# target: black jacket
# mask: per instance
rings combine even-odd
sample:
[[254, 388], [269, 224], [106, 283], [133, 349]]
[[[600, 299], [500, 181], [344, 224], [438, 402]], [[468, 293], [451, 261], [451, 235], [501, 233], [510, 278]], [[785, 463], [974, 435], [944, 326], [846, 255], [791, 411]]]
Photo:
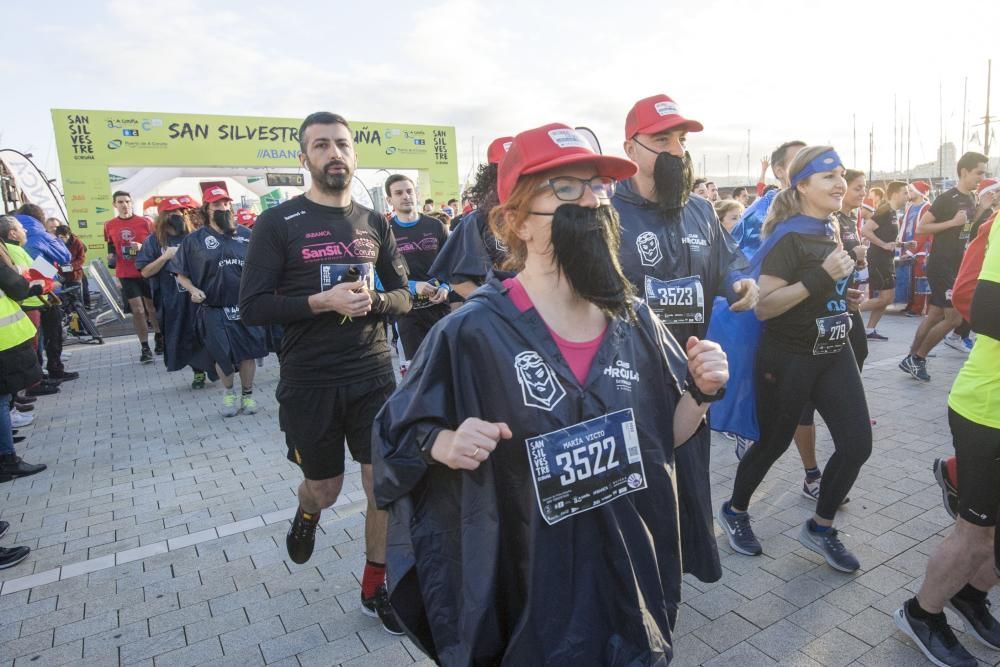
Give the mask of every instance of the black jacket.
[[[664, 327], [637, 301], [638, 324], [612, 320], [584, 385], [580, 386], [535, 309], [520, 313], [495, 278], [476, 291], [464, 307], [438, 323], [424, 341], [404, 380], [376, 418], [373, 441], [376, 502], [391, 513], [386, 559], [391, 602], [413, 641], [444, 665], [666, 665], [672, 655], [671, 628], [680, 599], [681, 569], [674, 472], [673, 415], [687, 371], [685, 355]], [[641, 459], [647, 487], [550, 524], [543, 517], [534, 482], [537, 463], [527, 452], [539, 435], [631, 408], [639, 440], [632, 452]], [[513, 433], [476, 472], [458, 471], [424, 461], [420, 449], [443, 429], [455, 429], [468, 417], [508, 423]]]

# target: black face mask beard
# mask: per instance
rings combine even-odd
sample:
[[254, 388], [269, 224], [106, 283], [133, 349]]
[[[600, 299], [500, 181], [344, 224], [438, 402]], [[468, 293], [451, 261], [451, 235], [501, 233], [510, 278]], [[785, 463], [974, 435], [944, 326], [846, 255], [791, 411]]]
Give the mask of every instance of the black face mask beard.
[[689, 153], [685, 151], [684, 157], [680, 158], [664, 151], [657, 156], [654, 166], [654, 191], [660, 208], [664, 210], [674, 210], [683, 207], [687, 203], [693, 182], [693, 169]]
[[553, 215], [551, 230], [551, 245], [555, 261], [577, 295], [595, 305], [610, 316], [634, 317], [631, 300], [635, 293], [632, 285], [624, 275], [619, 261], [620, 229], [617, 215], [608, 204], [595, 209], [572, 204], [561, 204]]
[[215, 226], [225, 234], [231, 236], [235, 234], [237, 228], [231, 211], [227, 210], [217, 210], [213, 212], [212, 220]]
[[178, 236], [184, 234], [184, 218], [181, 214], [173, 213], [167, 219], [167, 227], [168, 233], [172, 236]]

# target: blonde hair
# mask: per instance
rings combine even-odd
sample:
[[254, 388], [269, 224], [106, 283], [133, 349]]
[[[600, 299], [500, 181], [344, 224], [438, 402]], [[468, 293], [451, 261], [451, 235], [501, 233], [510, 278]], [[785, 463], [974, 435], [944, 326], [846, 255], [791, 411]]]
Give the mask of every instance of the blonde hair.
[[[794, 216], [802, 213], [802, 202], [797, 187], [793, 186], [779, 192], [775, 198], [765, 219], [761, 234], [764, 238], [771, 233], [776, 225]], [[834, 150], [829, 146], [807, 146], [798, 153], [788, 166], [788, 176], [790, 181], [814, 159], [825, 152]], [[812, 176], [802, 182], [808, 183]]]
[[723, 199], [715, 204], [715, 211], [720, 221], [733, 210], [737, 210], [741, 216], [745, 208], [742, 204], [734, 199]]

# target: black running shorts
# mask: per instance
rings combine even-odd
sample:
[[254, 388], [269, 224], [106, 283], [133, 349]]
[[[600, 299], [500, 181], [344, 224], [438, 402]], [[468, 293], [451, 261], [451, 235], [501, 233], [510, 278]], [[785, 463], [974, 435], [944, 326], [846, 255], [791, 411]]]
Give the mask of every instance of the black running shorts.
[[353, 460], [363, 464], [371, 464], [371, 435], [374, 418], [395, 388], [395, 377], [390, 374], [372, 379], [335, 387], [296, 387], [280, 381], [276, 393], [276, 398], [279, 404], [279, 426], [285, 434], [289, 460], [299, 465], [306, 479], [318, 481], [338, 477], [344, 473], [345, 439]]
[[959, 498], [958, 511], [960, 517], [973, 524], [985, 527], [995, 526], [1000, 508], [1000, 430], [979, 424], [967, 419], [950, 408], [948, 414], [956, 454]]
[[125, 302], [135, 298], [145, 297], [146, 298], [151, 298], [151, 292], [146, 280], [142, 278], [120, 278], [122, 297]]

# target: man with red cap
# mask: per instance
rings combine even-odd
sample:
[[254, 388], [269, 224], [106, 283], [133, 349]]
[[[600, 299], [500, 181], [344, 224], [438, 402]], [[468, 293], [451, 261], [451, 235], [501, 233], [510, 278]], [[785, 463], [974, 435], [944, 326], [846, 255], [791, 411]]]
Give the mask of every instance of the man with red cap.
[[453, 291], [464, 299], [485, 282], [490, 272], [500, 269], [507, 257], [506, 247], [492, 234], [488, 224], [489, 213], [498, 203], [497, 190], [497, 174], [499, 165], [509, 149], [514, 138], [508, 136], [495, 139], [488, 147], [486, 164], [479, 167], [474, 185], [465, 192], [477, 208], [452, 225], [452, 232], [429, 270], [429, 274], [442, 283], [450, 285]]
[[489, 221], [508, 249], [513, 277], [501, 281], [494, 276], [430, 332], [404, 380], [377, 417], [372, 441], [377, 502], [390, 510], [387, 573], [392, 604], [411, 639], [440, 665], [667, 665], [674, 654], [672, 628], [679, 603], [681, 571], [673, 461], [702, 422], [709, 403], [720, 396], [729, 374], [724, 352], [713, 342], [689, 338], [681, 346], [635, 293], [618, 260], [619, 224], [610, 200], [616, 183], [636, 173], [631, 161], [595, 153], [581, 133], [563, 124], [550, 124], [518, 134], [498, 170], [498, 203]]
[[[702, 123], [682, 117], [677, 104], [665, 95], [657, 95], [637, 101], [626, 118], [624, 147], [627, 155], [639, 166], [633, 178], [618, 185], [613, 201], [621, 220], [621, 263], [625, 273], [650, 308], [680, 341], [705, 336], [715, 297], [726, 297], [734, 310], [751, 310], [756, 303], [758, 290], [755, 281], [741, 273], [749, 265], [730, 235], [722, 229], [711, 202], [699, 197], [691, 197], [692, 167], [685, 145], [687, 132], [702, 132]], [[707, 583], [722, 577], [714, 530], [709, 474], [710, 430], [705, 423], [677, 453], [678, 487], [685, 569]]]
[[[258, 405], [253, 395], [253, 383], [256, 367], [255, 359], [267, 357], [265, 330], [261, 327], [248, 325], [242, 321], [239, 304], [240, 286], [251, 231], [236, 223], [231, 207], [231, 196], [222, 185], [213, 185], [204, 190], [202, 212], [207, 224], [184, 237], [167, 270], [176, 275], [177, 283], [188, 291], [192, 303], [200, 305], [197, 312], [196, 327], [206, 351], [218, 370], [225, 388], [219, 414], [230, 418], [241, 412], [248, 415], [257, 412]], [[243, 391], [238, 396], [234, 383], [234, 374], [238, 371]]]
[[134, 263], [142, 244], [152, 232], [153, 224], [147, 217], [134, 215], [131, 194], [124, 191], [115, 191], [112, 196], [112, 203], [118, 215], [104, 224], [104, 236], [108, 250], [108, 265], [114, 267], [116, 276], [121, 284], [122, 298], [128, 305], [133, 317], [132, 321], [135, 332], [141, 344], [140, 363], [152, 363], [154, 358], [148, 344], [148, 324], [152, 326], [157, 354], [162, 354], [163, 342], [149, 288]]

